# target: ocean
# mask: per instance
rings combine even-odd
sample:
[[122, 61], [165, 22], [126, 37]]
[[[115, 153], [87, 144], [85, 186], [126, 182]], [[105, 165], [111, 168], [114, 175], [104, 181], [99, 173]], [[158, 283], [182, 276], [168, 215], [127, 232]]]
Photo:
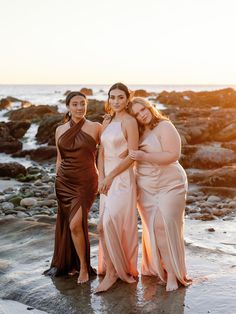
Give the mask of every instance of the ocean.
[[[59, 100], [64, 98], [64, 93], [69, 90], [79, 90], [84, 87], [93, 89], [93, 96], [87, 97], [90, 98], [100, 100], [106, 100], [108, 90], [111, 85], [103, 85], [105, 84], [97, 85], [88, 85], [84, 84], [72, 85], [67, 84], [65, 85], [0, 85], [0, 99], [5, 97], [10, 96], [18, 98], [22, 100], [29, 101], [36, 104], [59, 105], [59, 111], [61, 107], [65, 107], [60, 104]], [[207, 91], [216, 90], [224, 88], [231, 87], [236, 89], [236, 85], [127, 85], [131, 90], [144, 89], [149, 92], [154, 92], [159, 93], [163, 91], [183, 91], [187, 90], [198, 91]]]

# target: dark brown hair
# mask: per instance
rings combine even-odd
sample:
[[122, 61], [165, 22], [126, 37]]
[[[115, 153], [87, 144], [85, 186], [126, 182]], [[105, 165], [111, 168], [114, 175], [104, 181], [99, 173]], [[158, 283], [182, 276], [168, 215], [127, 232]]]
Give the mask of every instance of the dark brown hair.
[[[168, 117], [167, 117], [162, 114], [147, 100], [141, 97], [135, 97], [130, 100], [128, 107], [128, 111], [131, 115], [135, 117], [135, 115], [132, 109], [132, 106], [136, 103], [137, 103], [148, 109], [151, 112], [152, 118], [149, 124], [148, 125], [151, 130], [158, 125], [159, 122], [165, 120], [169, 120]], [[137, 120], [138, 124], [139, 132], [140, 136], [142, 135], [146, 127]]]

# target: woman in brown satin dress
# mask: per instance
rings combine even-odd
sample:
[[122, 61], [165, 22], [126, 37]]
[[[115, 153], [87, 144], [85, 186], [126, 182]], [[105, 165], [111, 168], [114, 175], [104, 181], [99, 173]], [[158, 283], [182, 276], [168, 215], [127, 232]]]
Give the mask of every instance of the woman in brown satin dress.
[[98, 175], [95, 160], [96, 147], [99, 141], [101, 126], [99, 123], [90, 121], [85, 119], [87, 104], [86, 96], [79, 92], [72, 92], [67, 95], [66, 104], [68, 111], [67, 115], [69, 119], [67, 122], [57, 128], [56, 133], [56, 143], [58, 151], [56, 169], [56, 181], [55, 186], [58, 203], [58, 211], [56, 224], [54, 253], [50, 269], [44, 273], [47, 275], [56, 276], [67, 274], [73, 274], [79, 271], [78, 283], [83, 283], [88, 281], [89, 277], [94, 271], [90, 265], [90, 250], [87, 219], [88, 211], [92, 205], [97, 193], [98, 185]]

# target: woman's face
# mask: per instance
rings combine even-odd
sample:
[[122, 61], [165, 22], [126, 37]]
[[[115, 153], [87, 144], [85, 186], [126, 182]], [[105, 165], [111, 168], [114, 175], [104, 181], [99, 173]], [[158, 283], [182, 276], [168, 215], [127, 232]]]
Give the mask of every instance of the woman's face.
[[125, 109], [127, 105], [127, 97], [124, 91], [123, 91], [119, 89], [115, 89], [110, 92], [109, 103], [109, 104], [111, 108], [114, 113], [118, 113], [124, 110], [126, 110]]
[[134, 103], [132, 106], [132, 110], [135, 116], [135, 117], [140, 124], [147, 125], [151, 122], [152, 118], [152, 114], [151, 114], [150, 110], [143, 105], [139, 103]]
[[73, 97], [72, 98], [70, 101], [68, 106], [67, 107], [71, 114], [71, 118], [74, 120], [78, 120], [82, 119], [85, 115], [87, 110], [87, 106], [85, 98], [81, 96], [78, 95]]

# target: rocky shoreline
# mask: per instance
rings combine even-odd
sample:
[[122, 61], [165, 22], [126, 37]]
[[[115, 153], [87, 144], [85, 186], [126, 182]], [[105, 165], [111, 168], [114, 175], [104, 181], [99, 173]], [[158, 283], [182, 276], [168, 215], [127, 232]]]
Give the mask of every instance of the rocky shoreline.
[[[211, 236], [216, 236], [218, 244], [225, 236], [223, 229], [229, 234], [228, 226], [226, 222], [221, 232], [220, 221], [214, 225], [215, 235], [205, 229], [209, 229], [207, 222], [186, 219], [186, 233], [189, 237], [186, 242], [186, 252], [188, 271], [189, 276], [193, 278], [193, 284], [187, 288], [182, 287], [171, 293], [166, 292], [164, 287], [155, 277], [139, 276], [137, 283], [129, 284], [119, 281], [109, 292], [95, 296], [94, 291], [101, 278], [97, 277], [92, 278], [86, 285], [76, 285], [76, 277], [65, 276], [52, 279], [42, 275], [43, 271], [49, 267], [53, 249], [53, 242], [55, 226], [55, 221], [54, 217], [43, 218], [38, 216], [34, 220], [26, 218], [17, 218], [10, 215], [0, 218], [0, 279], [0, 297], [4, 300], [14, 300], [27, 305], [31, 312], [33, 308], [53, 314], [102, 313], [149, 313], [190, 314], [208, 313], [221, 314], [225, 311], [227, 313], [234, 313], [236, 309], [234, 289], [236, 282], [236, 269], [235, 256], [224, 251], [214, 250], [210, 247], [198, 245], [197, 240], [198, 236], [205, 237], [207, 242]], [[89, 224], [91, 247], [91, 262], [93, 267], [97, 268], [98, 238], [95, 224]], [[235, 229], [230, 235], [231, 241], [236, 241], [236, 234]], [[2, 312], [14, 314], [20, 313], [19, 309], [14, 312]], [[140, 268], [141, 254], [139, 254], [139, 270]], [[2, 304], [7, 308], [7, 302]], [[0, 300], [0, 314], [2, 308]]]
[[[74, 278], [62, 278], [55, 281], [40, 275], [49, 265], [52, 254], [54, 231], [57, 209], [57, 202], [54, 188], [56, 151], [54, 137], [54, 131], [63, 116], [54, 106], [36, 106], [27, 102], [22, 102], [22, 109], [11, 109], [11, 104], [17, 99], [0, 100], [0, 110], [7, 110], [9, 122], [0, 122], [0, 153], [4, 153], [16, 159], [20, 157], [31, 161], [31, 166], [27, 167], [17, 162], [0, 161], [0, 265], [1, 289], [0, 298], [18, 301], [49, 313], [99, 313], [106, 312], [149, 313], [153, 311], [167, 314], [192, 313], [222, 313], [228, 305], [229, 313], [235, 313], [236, 309], [232, 287], [236, 285], [235, 274], [235, 263], [236, 234], [235, 229], [236, 209], [236, 92], [232, 88], [209, 92], [164, 92], [157, 94], [142, 90], [136, 91], [136, 95], [148, 97], [156, 104], [161, 103], [166, 107], [163, 111], [173, 122], [181, 135], [183, 148], [180, 162], [186, 170], [189, 183], [186, 211], [186, 247], [189, 272], [194, 279], [194, 284], [187, 289], [182, 288], [170, 295], [165, 293], [164, 287], [157, 285], [156, 279], [140, 277], [138, 283], [130, 286], [119, 282], [117, 286], [104, 296], [93, 296], [93, 290], [100, 278], [96, 278], [83, 288], [77, 286]], [[89, 213], [89, 223], [93, 266], [97, 267], [97, 243], [96, 224], [98, 220], [98, 195]], [[90, 99], [87, 118], [96, 121], [101, 121], [104, 113], [103, 102]], [[38, 128], [35, 138], [38, 145], [35, 149], [23, 150], [22, 140], [33, 123], [37, 123]], [[128, 306], [127, 297], [131, 301]]]
[[[236, 209], [236, 91], [229, 88], [220, 90], [207, 92], [194, 92], [190, 91], [180, 92], [163, 92], [157, 94], [143, 90], [136, 90], [135, 95], [152, 98], [154, 104], [163, 103], [167, 108], [161, 111], [173, 121], [181, 136], [183, 149], [180, 162], [186, 170], [190, 185], [195, 187], [193, 192], [189, 191], [186, 212], [191, 218], [196, 219], [210, 220], [234, 214]], [[1, 216], [11, 214], [22, 216], [31, 215], [35, 208], [37, 214], [41, 211], [49, 215], [56, 214], [56, 202], [53, 194], [53, 184], [55, 177], [55, 170], [54, 166], [56, 154], [54, 135], [56, 127], [62, 120], [63, 114], [59, 113], [55, 106], [40, 105], [36, 106], [23, 100], [20, 109], [11, 110], [12, 102], [21, 100], [9, 97], [0, 101], [2, 110], [8, 108], [9, 122], [0, 122], [0, 151], [9, 154], [14, 158], [21, 157], [34, 161], [36, 166], [27, 168], [17, 163], [0, 163], [0, 178], [14, 178], [22, 182], [28, 182], [18, 191], [4, 190], [1, 196], [0, 211]], [[34, 137], [37, 142], [45, 145], [29, 150], [22, 150], [22, 139], [33, 121], [38, 123], [38, 130]], [[89, 99], [87, 118], [91, 120], [101, 122], [104, 114], [104, 101]], [[19, 205], [23, 198], [34, 198], [32, 205]], [[92, 95], [94, 91], [85, 88], [83, 91], [88, 95]], [[25, 192], [28, 188], [31, 192]], [[42, 164], [38, 167], [38, 163]]]

